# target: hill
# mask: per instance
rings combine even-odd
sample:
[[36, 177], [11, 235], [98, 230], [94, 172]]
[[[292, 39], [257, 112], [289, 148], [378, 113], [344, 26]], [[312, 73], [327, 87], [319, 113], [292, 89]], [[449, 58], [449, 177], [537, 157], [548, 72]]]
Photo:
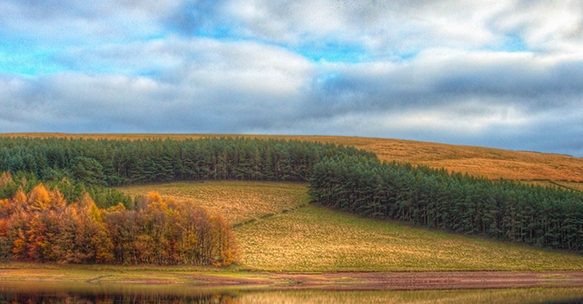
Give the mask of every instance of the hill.
[[450, 171], [460, 172], [492, 179], [539, 180], [565, 181], [579, 183], [583, 182], [583, 159], [565, 155], [531, 152], [505, 150], [482, 147], [453, 145], [405, 140], [374, 138], [333, 136], [298, 136], [276, 135], [234, 135], [212, 134], [77, 134], [55, 133], [7, 133], [0, 136], [39, 137], [43, 138], [50, 137], [106, 139], [126, 139], [130, 140], [147, 139], [176, 139], [216, 137], [237, 137], [287, 139], [339, 144], [350, 146], [371, 151], [377, 154], [380, 160], [406, 162], [414, 164], [422, 164], [435, 168], [444, 168]]
[[[305, 205], [307, 199], [307, 186], [303, 184], [254, 182], [230, 182], [178, 183], [117, 188], [129, 194], [141, 193], [145, 191], [157, 191], [175, 198], [191, 200], [196, 204], [222, 210], [230, 222], [235, 223], [246, 222], [234, 228], [242, 256], [239, 267], [244, 270], [304, 272], [367, 271], [505, 270], [583, 270], [583, 256], [577, 254], [543, 250], [531, 247], [413, 227], [409, 225], [388, 221], [379, 221], [361, 218], [355, 215], [333, 211], [316, 205]], [[252, 206], [260, 206], [256, 211]]]

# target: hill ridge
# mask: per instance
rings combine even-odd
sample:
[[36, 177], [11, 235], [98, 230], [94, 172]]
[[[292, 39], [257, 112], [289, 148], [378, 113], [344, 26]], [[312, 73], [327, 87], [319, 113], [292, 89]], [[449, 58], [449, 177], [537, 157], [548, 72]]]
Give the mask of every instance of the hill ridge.
[[416, 165], [426, 165], [433, 168], [443, 168], [449, 171], [454, 171], [491, 179], [508, 179], [528, 181], [544, 180], [578, 182], [583, 182], [583, 158], [553, 153], [508, 150], [486, 147], [448, 144], [399, 139], [347, 136], [311, 135], [264, 135], [242, 134], [139, 134], [135, 133], [127, 134], [107, 134], [103, 133], [85, 134], [63, 133], [3, 133], [0, 137], [39, 137], [78, 138], [134, 140], [141, 139], [194, 139], [214, 137], [233, 137], [296, 140], [340, 144], [374, 152], [381, 161], [390, 161], [407, 162]]

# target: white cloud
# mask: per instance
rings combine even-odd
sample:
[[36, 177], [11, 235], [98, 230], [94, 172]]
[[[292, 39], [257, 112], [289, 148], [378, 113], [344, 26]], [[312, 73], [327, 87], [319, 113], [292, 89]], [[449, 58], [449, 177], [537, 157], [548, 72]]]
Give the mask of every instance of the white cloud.
[[572, 52], [581, 53], [583, 44], [583, 2], [575, 0], [559, 1], [526, 1], [517, 1], [514, 6], [509, 7], [492, 22], [493, 26], [500, 31], [513, 33], [523, 38], [528, 45], [536, 51], [545, 52]]

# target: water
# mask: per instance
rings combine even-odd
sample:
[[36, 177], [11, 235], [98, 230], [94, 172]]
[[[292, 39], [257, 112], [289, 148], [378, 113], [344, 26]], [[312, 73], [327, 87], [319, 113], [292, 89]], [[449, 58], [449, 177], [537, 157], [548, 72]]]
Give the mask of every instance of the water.
[[201, 289], [195, 286], [181, 285], [118, 285], [45, 283], [28, 282], [0, 282], [0, 303], [93, 303], [97, 304], [120, 303], [185, 303], [208, 304], [287, 303], [291, 304], [302, 303], [314, 304], [319, 303], [583, 303], [583, 288], [542, 288], [518, 289], [462, 290], [428, 291], [337, 291], [315, 290], [279, 290], [275, 291], [211, 289]]

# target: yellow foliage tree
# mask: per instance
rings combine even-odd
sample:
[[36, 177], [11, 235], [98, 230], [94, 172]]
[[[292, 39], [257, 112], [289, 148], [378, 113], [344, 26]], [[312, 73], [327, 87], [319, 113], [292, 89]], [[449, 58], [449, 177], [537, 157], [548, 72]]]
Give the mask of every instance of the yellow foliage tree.
[[26, 209], [27, 205], [27, 196], [23, 190], [22, 188], [19, 188], [12, 199], [12, 206], [16, 209]]
[[2, 175], [0, 175], [0, 190], [3, 190], [8, 184], [13, 183], [13, 180], [11, 175], [9, 171], [2, 173]]
[[3, 199], [1, 200], [0, 201], [0, 219], [3, 218], [7, 218], [12, 214], [13, 210], [13, 206], [9, 199]]
[[47, 190], [42, 183], [33, 188], [28, 197], [28, 211], [32, 212], [37, 211], [39, 212], [50, 208], [51, 199]]
[[58, 209], [65, 207], [67, 202], [64, 196], [60, 191], [59, 189], [55, 187], [54, 189], [49, 192], [50, 202], [50, 208], [55, 210]]

